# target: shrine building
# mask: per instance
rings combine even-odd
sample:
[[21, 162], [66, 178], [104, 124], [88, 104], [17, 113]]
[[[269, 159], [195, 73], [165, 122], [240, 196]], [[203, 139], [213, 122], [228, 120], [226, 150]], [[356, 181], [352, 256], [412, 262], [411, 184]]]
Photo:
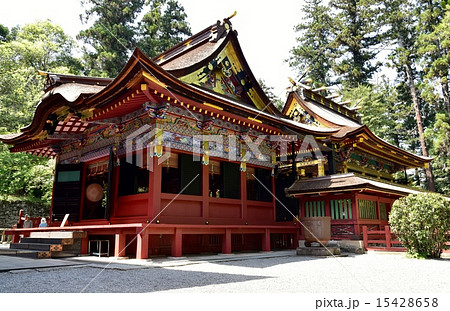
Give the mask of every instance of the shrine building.
[[[109, 240], [111, 247], [111, 255], [136, 257], [142, 259], [157, 255], [181, 256], [190, 253], [227, 253], [250, 250], [263, 251], [295, 247], [304, 236], [304, 230], [298, 220], [313, 217], [330, 216], [332, 240], [361, 240], [362, 225], [380, 229], [387, 224], [389, 212], [393, 202], [400, 197], [420, 191], [395, 182], [392, 174], [412, 168], [425, 167], [432, 160], [405, 151], [378, 138], [360, 120], [357, 111], [326, 97], [320, 89], [313, 90], [307, 84], [295, 83], [281, 112], [276, 108], [264, 92], [249, 67], [229, 19], [224, 19], [198, 33], [152, 60], [137, 48], [116, 78], [99, 78], [40, 72], [46, 78], [45, 93], [37, 106], [32, 122], [19, 133], [0, 136], [2, 142], [11, 145], [11, 152], [23, 152], [56, 159], [55, 175], [49, 228], [14, 228], [9, 231], [17, 243], [19, 235], [28, 236], [30, 232], [70, 230], [85, 232], [81, 245], [81, 253], [87, 253], [89, 240]], [[59, 226], [67, 214], [68, 219], [63, 228]]]

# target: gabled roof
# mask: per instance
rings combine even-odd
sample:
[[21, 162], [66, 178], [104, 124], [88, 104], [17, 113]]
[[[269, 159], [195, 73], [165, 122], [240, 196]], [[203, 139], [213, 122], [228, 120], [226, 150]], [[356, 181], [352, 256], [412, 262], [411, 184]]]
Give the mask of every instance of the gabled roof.
[[317, 92], [304, 88], [300, 88], [295, 91], [289, 93], [287, 100], [282, 112], [285, 115], [291, 118], [295, 118], [294, 113], [298, 110], [308, 115], [317, 121], [318, 125], [326, 127], [357, 127], [361, 126], [360, 120], [356, 112], [343, 105], [339, 104]]
[[382, 193], [387, 193], [402, 196], [423, 192], [423, 190], [413, 188], [382, 180], [378, 180], [357, 174], [351, 173], [346, 174], [339, 174], [314, 178], [305, 180], [298, 180], [290, 187], [286, 189], [286, 194], [293, 196], [298, 196], [310, 194], [327, 193], [331, 192], [334, 193], [342, 191], [368, 191]]
[[154, 61], [164, 69], [188, 84], [193, 84], [212, 89], [216, 92], [239, 100], [262, 111], [267, 111], [271, 114], [278, 116], [282, 115], [266, 95], [251, 71], [240, 46], [237, 36], [237, 32], [233, 30], [229, 20], [232, 16], [223, 20], [223, 24], [219, 21], [169, 50], [156, 57]]
[[199, 86], [187, 84], [156, 64], [137, 48], [116, 79], [105, 81], [106, 86], [92, 84], [91, 77], [86, 84], [82, 84], [84, 77], [73, 77], [67, 78], [65, 83], [49, 86], [46, 93], [37, 107], [32, 123], [21, 131], [20, 135], [10, 135], [0, 136], [0, 140], [6, 143], [16, 145], [10, 150], [14, 152], [28, 151], [47, 156], [55, 155], [52, 144], [61, 139], [78, 139], [80, 134], [92, 124], [120, 116], [135, 110], [142, 110], [142, 104], [148, 100], [155, 101], [163, 99], [175, 103], [185, 102], [211, 112], [219, 113], [223, 116], [236, 116], [237, 121], [239, 116], [244, 124], [258, 128], [263, 124], [267, 129], [272, 128], [274, 133], [282, 134], [281, 128], [286, 126], [305, 134], [319, 135], [327, 137], [339, 130], [336, 128], [320, 129], [301, 124], [256, 108], [238, 99], [215, 93], [213, 90], [205, 89]]
[[286, 116], [297, 122], [311, 125], [317, 128], [332, 128], [338, 130], [332, 134], [330, 138], [334, 143], [339, 143], [341, 147], [353, 148], [399, 164], [402, 167], [409, 168], [422, 167], [433, 160], [431, 158], [420, 156], [404, 150], [385, 141], [374, 134], [367, 126], [360, 123], [360, 119], [355, 110], [347, 107], [345, 104], [337, 103], [316, 91], [303, 86], [299, 86], [293, 91], [289, 93], [288, 98], [282, 112]]

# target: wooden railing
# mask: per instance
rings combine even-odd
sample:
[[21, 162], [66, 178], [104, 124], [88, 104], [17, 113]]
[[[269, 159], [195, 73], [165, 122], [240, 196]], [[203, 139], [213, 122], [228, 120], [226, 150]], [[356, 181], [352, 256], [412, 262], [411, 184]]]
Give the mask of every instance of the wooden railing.
[[[406, 247], [403, 247], [402, 242], [397, 239], [394, 233], [391, 232], [389, 226], [385, 226], [383, 230], [368, 230], [368, 226], [363, 226], [363, 238], [364, 246], [366, 250], [384, 251], [406, 251]], [[450, 253], [450, 242], [446, 243], [447, 248], [443, 250], [443, 253]], [[450, 235], [450, 231], [446, 234]]]
[[383, 230], [368, 230], [368, 226], [363, 226], [363, 238], [364, 246], [366, 250], [386, 251], [406, 251], [406, 248], [402, 247], [402, 242], [398, 240], [394, 234], [390, 230], [390, 226], [385, 226]]

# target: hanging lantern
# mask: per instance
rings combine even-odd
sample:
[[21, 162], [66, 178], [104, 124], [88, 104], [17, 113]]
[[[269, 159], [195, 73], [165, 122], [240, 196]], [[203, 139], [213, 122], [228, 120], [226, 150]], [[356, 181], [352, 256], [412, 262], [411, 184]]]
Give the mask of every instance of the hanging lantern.
[[209, 142], [207, 141], [203, 141], [203, 149], [202, 164], [204, 165], [208, 165], [209, 163]]
[[276, 164], [277, 160], [277, 157], [275, 152], [272, 152], [272, 157], [271, 155], [272, 163], [272, 164]]
[[246, 172], [246, 150], [242, 148], [242, 144], [241, 146], [241, 156], [240, 171], [245, 172]]
[[159, 158], [162, 156], [163, 152], [163, 131], [161, 130], [160, 132], [159, 130], [155, 136], [156, 143], [155, 144], [154, 151], [154, 155], [158, 157]]

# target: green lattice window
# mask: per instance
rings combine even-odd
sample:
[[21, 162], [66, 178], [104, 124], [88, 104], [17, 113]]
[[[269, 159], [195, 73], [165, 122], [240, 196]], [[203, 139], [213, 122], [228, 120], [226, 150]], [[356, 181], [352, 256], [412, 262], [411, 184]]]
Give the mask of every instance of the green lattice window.
[[305, 202], [306, 216], [307, 217], [324, 217], [325, 215], [325, 202], [323, 201], [312, 201], [308, 202]]
[[387, 210], [386, 203], [379, 203], [380, 209], [380, 218], [381, 220], [385, 220], [389, 219], [387, 217]]
[[377, 219], [377, 213], [376, 209], [377, 209], [376, 201], [365, 200], [359, 199], [358, 202], [359, 218], [362, 219]]
[[351, 199], [342, 199], [338, 200], [330, 200], [331, 217], [336, 220], [345, 219], [352, 219], [352, 204]]

